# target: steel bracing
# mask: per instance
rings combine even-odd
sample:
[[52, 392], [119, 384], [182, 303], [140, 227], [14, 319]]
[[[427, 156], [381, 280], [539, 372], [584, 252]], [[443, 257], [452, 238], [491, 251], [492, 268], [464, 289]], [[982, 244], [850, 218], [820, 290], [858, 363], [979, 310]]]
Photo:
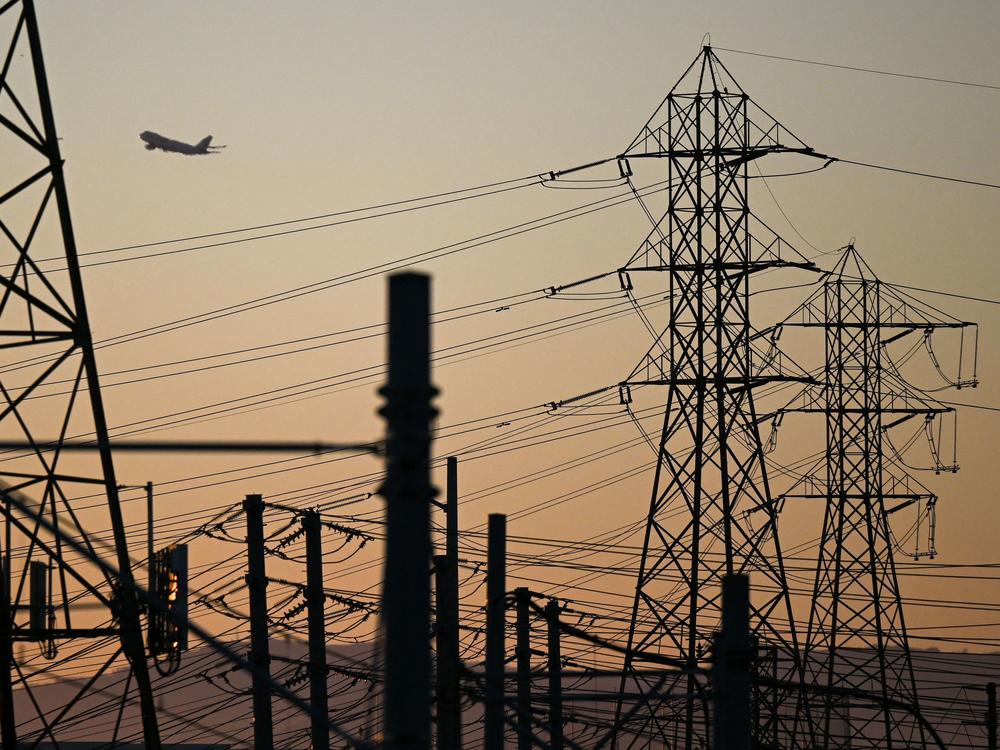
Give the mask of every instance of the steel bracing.
[[[851, 244], [821, 286], [783, 325], [822, 328], [825, 339], [825, 361], [821, 381], [807, 386], [784, 411], [814, 412], [826, 416], [826, 451], [818, 466], [784, 497], [823, 499], [824, 517], [804, 651], [807, 678], [819, 687], [870, 692], [881, 695], [881, 704], [867, 703], [829, 693], [813, 696], [811, 711], [817, 730], [817, 746], [824, 748], [925, 748], [928, 739], [915, 713], [919, 708], [894, 557], [898, 544], [890, 524], [893, 515], [910, 509], [930, 532], [926, 551], [933, 555], [933, 516], [936, 497], [910, 475], [888, 437], [892, 429], [917, 420], [928, 429], [935, 419], [953, 410], [908, 385], [885, 351], [888, 344], [909, 336], [923, 336], [926, 342], [935, 329], [968, 326], [879, 281]], [[958, 466], [942, 464], [939, 447], [931, 445], [935, 471], [954, 471]], [[953, 385], [975, 385], [975, 374], [970, 381], [955, 381]]]
[[[132, 672], [115, 712], [125, 705], [130, 686], [140, 703], [146, 748], [159, 748], [159, 738], [121, 509], [70, 212], [33, 0], [15, 0], [0, 4], [0, 153], [4, 154], [0, 203], [0, 345], [8, 356], [0, 373], [0, 432], [4, 439], [31, 443], [31, 451], [5, 454], [0, 471], [3, 499], [14, 493], [18, 503], [4, 502], [5, 529], [3, 557], [6, 595], [0, 603], [4, 647], [0, 653], [0, 725], [4, 747], [30, 741], [58, 742], [71, 735], [75, 710], [88, 699], [89, 680], [68, 703], [36, 700], [35, 695], [51, 679], [44, 674], [46, 659], [86, 650], [102, 658], [94, 670], [99, 677], [123, 654]], [[116, 580], [65, 546], [64, 539], [73, 539], [90, 551], [113, 555], [121, 577]], [[16, 508], [26, 503], [62, 532], [50, 537]], [[68, 455], [59, 448], [68, 439], [96, 441], [99, 451]], [[86, 529], [111, 529], [110, 539], [95, 540]], [[19, 697], [12, 701], [11, 686]]]
[[[814, 152], [751, 100], [708, 46], [704, 48], [621, 158], [631, 163], [644, 158], [664, 159], [668, 170], [667, 209], [621, 272], [624, 277], [645, 271], [665, 274], [669, 301], [668, 322], [646, 355], [621, 386], [623, 402], [628, 402], [634, 389], [645, 386], [666, 386], [666, 404], [640, 567], [632, 609], [621, 693], [645, 693], [651, 688], [642, 677], [643, 653], [674, 654], [687, 662], [689, 674], [665, 692], [679, 696], [670, 700], [649, 696], [647, 708], [617, 733], [617, 746], [706, 747], [708, 743], [704, 687], [694, 672], [707, 659], [713, 632], [719, 627], [721, 579], [728, 574], [749, 574], [758, 593], [752, 604], [752, 632], [763, 653], [773, 646], [781, 650], [780, 678], [794, 682], [800, 679], [799, 651], [754, 401], [754, 390], [762, 385], [803, 379], [778, 352], [764, 348], [750, 320], [750, 277], [776, 267], [812, 267], [750, 212], [748, 162], [771, 154], [792, 153], [813, 156]], [[795, 699], [773, 694], [756, 709], [759, 743], [772, 744], [796, 736], [796, 712], [769, 709]]]

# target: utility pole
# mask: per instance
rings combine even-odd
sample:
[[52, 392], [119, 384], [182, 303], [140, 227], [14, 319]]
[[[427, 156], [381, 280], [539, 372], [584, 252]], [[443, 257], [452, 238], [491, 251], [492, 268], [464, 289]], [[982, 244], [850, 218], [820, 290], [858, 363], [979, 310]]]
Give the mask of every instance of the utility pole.
[[156, 592], [155, 569], [154, 520], [154, 486], [152, 481], [148, 481], [145, 485], [147, 510], [147, 553], [148, 575], [148, 592]]
[[988, 750], [998, 750], [997, 737], [997, 685], [994, 681], [986, 684], [987, 704], [987, 714], [986, 718], [987, 732], [987, 746]]
[[714, 659], [712, 669], [712, 693], [714, 704], [714, 747], [723, 750], [750, 750], [752, 745], [750, 700], [751, 694], [750, 676], [752, 657], [749, 616], [750, 604], [748, 579], [746, 575], [726, 575], [722, 581], [722, 630], [714, 636]]
[[517, 680], [517, 750], [531, 750], [532, 745], [531, 734], [531, 688], [530, 613], [530, 591], [524, 587], [517, 587], [514, 592], [516, 611], [516, 658]]
[[436, 721], [438, 750], [459, 750], [461, 739], [459, 681], [459, 649], [458, 592], [450, 555], [438, 555], [433, 558], [435, 574], [436, 602], [436, 674], [437, 690]]
[[432, 402], [435, 391], [431, 382], [430, 351], [430, 277], [415, 273], [398, 273], [389, 277], [388, 381], [382, 392], [387, 401], [381, 412], [386, 420], [386, 477], [382, 492], [386, 500], [386, 531], [383, 609], [385, 640], [385, 747], [395, 750], [427, 750], [430, 746], [431, 657], [428, 636], [430, 629], [430, 567], [431, 563], [430, 510], [435, 495], [430, 479], [431, 425], [435, 412]]
[[506, 584], [505, 576], [506, 550], [506, 516], [502, 514], [489, 514], [488, 522], [486, 633], [484, 745], [485, 750], [504, 750], [504, 688]]
[[11, 675], [13, 660], [12, 618], [11, 613], [9, 585], [5, 563], [0, 579], [0, 742], [4, 748], [17, 748], [17, 737], [13, 698]]
[[454, 573], [457, 587], [458, 565], [458, 459], [454, 456], [449, 456], [446, 461], [447, 471], [446, 518], [446, 553], [450, 558], [454, 566]]
[[301, 523], [305, 533], [307, 574], [306, 594], [309, 648], [309, 665], [312, 750], [329, 750], [327, 675], [325, 627], [325, 595], [323, 583], [323, 566], [320, 516], [317, 511], [309, 510], [302, 515]]
[[263, 523], [263, 501], [261, 495], [247, 495], [243, 504], [247, 525], [248, 570], [247, 580], [250, 612], [250, 648], [249, 661], [255, 668], [252, 677], [252, 692], [254, 735], [254, 747], [269, 749], [273, 747], [273, 731], [270, 686], [270, 664], [267, 619], [268, 609], [267, 602]]
[[447, 460], [446, 529], [446, 554], [434, 556], [436, 617], [437, 729], [437, 750], [458, 750], [461, 744], [459, 609], [458, 572], [458, 515], [457, 458], [451, 455]]
[[562, 667], [559, 623], [560, 619], [560, 609], [557, 601], [551, 599], [545, 606], [545, 614], [547, 625], [548, 657], [548, 670], [550, 745], [550, 750], [563, 750], [562, 684], [561, 675]]

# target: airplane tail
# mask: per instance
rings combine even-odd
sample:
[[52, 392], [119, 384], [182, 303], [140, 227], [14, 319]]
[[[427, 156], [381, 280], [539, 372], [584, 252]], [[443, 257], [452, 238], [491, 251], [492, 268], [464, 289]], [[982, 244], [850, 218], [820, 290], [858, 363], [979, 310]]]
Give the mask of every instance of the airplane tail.
[[206, 137], [200, 141], [196, 145], [196, 149], [201, 152], [206, 152], [209, 150], [211, 141], [212, 141], [212, 135]]

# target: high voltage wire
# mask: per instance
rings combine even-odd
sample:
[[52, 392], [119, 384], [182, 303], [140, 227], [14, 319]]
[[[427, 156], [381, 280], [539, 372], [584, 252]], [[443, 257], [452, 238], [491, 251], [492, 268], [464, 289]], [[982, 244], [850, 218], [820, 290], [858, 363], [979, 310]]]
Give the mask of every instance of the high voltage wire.
[[[207, 233], [78, 253], [79, 257], [101, 255], [129, 250], [155, 247], [237, 234], [318, 220], [367, 212], [414, 203], [422, 203], [422, 205], [360, 217], [348, 220], [238, 240], [240, 242], [279, 236], [390, 216], [463, 201], [500, 194], [540, 183], [542, 175], [532, 175], [429, 195], [345, 210]], [[214, 247], [232, 243], [217, 243], [161, 253], [133, 257], [100, 263], [82, 264], [83, 267], [121, 262]], [[33, 258], [34, 262], [65, 261], [62, 256]], [[464, 193], [476, 194], [430, 203], [423, 203], [435, 199], [459, 195]], [[61, 271], [67, 269], [50, 269], [45, 272]], [[15, 264], [7, 264], [1, 268], [11, 268]], [[507, 187], [516, 183], [524, 184]]]
[[[508, 336], [515, 336], [532, 330], [570, 321], [579, 321], [565, 326], [556, 326], [556, 330], [576, 324], [615, 318], [628, 303], [617, 302], [591, 311], [569, 315], [522, 327], [508, 331], [435, 350], [435, 354], [440, 354], [439, 359], [454, 357], [470, 353], [466, 351], [453, 352], [454, 350], [472, 346], [472, 351], [478, 351], [486, 347], [479, 345]], [[342, 341], [316, 345], [305, 349], [298, 349], [287, 352], [273, 353], [245, 359], [236, 362], [215, 364], [171, 373], [165, 373], [117, 382], [103, 383], [102, 388], [108, 388], [214, 370], [219, 368], [267, 360], [281, 356], [294, 354], [381, 337], [383, 332], [367, 334]], [[385, 364], [378, 364], [289, 386], [284, 386], [281, 390], [308, 385], [318, 382], [354, 375], [368, 371], [366, 379], [384, 374]], [[437, 322], [451, 322], [476, 315], [495, 313], [495, 310], [486, 310], [445, 319]], [[67, 391], [28, 396], [26, 400], [66, 395]], [[142, 370], [147, 368], [131, 368], [133, 369], [105, 373], [109, 376]], [[51, 385], [71, 383], [76, 380], [53, 380], [46, 383]], [[169, 366], [176, 363], [165, 363], [154, 367]], [[660, 296], [656, 294], [647, 295], [644, 299]], [[531, 334], [531, 336], [540, 335], [549, 331]], [[604, 312], [615, 309], [615, 313]], [[508, 341], [501, 341], [499, 345]]]
[[892, 172], [907, 175], [924, 177], [944, 181], [988, 188], [993, 189], [1000, 189], [1000, 184], [942, 175], [890, 166], [864, 162], [842, 158], [837, 158], [836, 162], [847, 164], [884, 171]]
[[[569, 431], [563, 430], [552, 433], [548, 433], [544, 438], [546, 442], [550, 442], [554, 439], [559, 439], [575, 437], [586, 429], [590, 423], [585, 423], [584, 425]], [[164, 492], [158, 492], [158, 496], [168, 495], [174, 492], [186, 492], [204, 489], [219, 485], [221, 483], [210, 483], [191, 488]], [[377, 482], [380, 475], [379, 471], [363, 477], [364, 481], [372, 483]], [[232, 481], [245, 481], [252, 478], [262, 476], [258, 474], [247, 477], [239, 477]], [[255, 466], [268, 466], [278, 463], [286, 463], [284, 461], [253, 465]], [[86, 510], [93, 507], [100, 507], [96, 505], [89, 506], [78, 506], [78, 510]], [[234, 471], [242, 471], [248, 468], [255, 468], [253, 467], [242, 467]], [[182, 514], [181, 517], [189, 515], [196, 515], [199, 511], [188, 514]], [[479, 457], [485, 457], [492, 454], [486, 452]], [[603, 418], [600, 420], [593, 420], [606, 422], [609, 418]], [[625, 424], [628, 422], [622, 421], [615, 426]], [[170, 517], [162, 521], [166, 522], [175, 517]], [[201, 476], [216, 476], [218, 473]], [[332, 503], [337, 503], [342, 501], [337, 500], [333, 500]], [[133, 527], [137, 527], [142, 524], [133, 524]], [[329, 490], [328, 494], [336, 492], [333, 490]], [[176, 481], [189, 481], [187, 480], [173, 480]], [[77, 501], [85, 498], [76, 498]], [[515, 412], [509, 412], [505, 414], [517, 413]], [[507, 446], [505, 442], [501, 447]], [[224, 474], [230, 472], [218, 472]], [[491, 417], [488, 419], [495, 419], [495, 417]], [[168, 482], [164, 484], [170, 484], [173, 482]], [[286, 473], [286, 469], [281, 473]], [[98, 497], [96, 495], [89, 497]], [[330, 486], [327, 482], [326, 486]], [[472, 499], [471, 495], [468, 499]]]
[[[246, 312], [376, 276], [394, 268], [401, 268], [414, 262], [449, 256], [560, 223], [631, 202], [634, 198], [629, 192], [582, 204], [572, 208], [512, 225], [490, 232], [336, 276], [196, 314], [95, 341], [94, 348], [100, 349], [134, 341]], [[16, 361], [2, 371], [7, 372], [20, 366], [52, 361], [50, 355]], [[662, 192], [669, 181], [654, 182], [642, 189], [645, 194]]]
[[[383, 322], [364, 325], [311, 336], [293, 338], [271, 343], [200, 356], [191, 357], [121, 370], [102, 373], [104, 377], [119, 374], [137, 372], [177, 365], [187, 364], [225, 357], [251, 353], [300, 343], [304, 343], [353, 334], [363, 335], [336, 343], [350, 343], [383, 335], [387, 328], [387, 324]], [[432, 316], [431, 323], [437, 324], [500, 311], [515, 307], [544, 298], [542, 290], [538, 290], [485, 300], [436, 311]], [[3, 372], [15, 371], [26, 366], [5, 369]], [[74, 381], [66, 379], [52, 382], [66, 383]], [[443, 317], [453, 313], [461, 313], [450, 317]], [[367, 331], [378, 331], [371, 334], [362, 333]], [[488, 308], [481, 310], [472, 310], [479, 307]]]
[[[521, 341], [528, 341], [537, 337], [546, 338], [622, 317], [630, 313], [626, 310], [599, 313], [595, 315], [591, 312], [572, 315], [555, 321], [530, 326], [439, 350], [446, 353], [450, 348], [459, 350], [435, 356], [435, 360], [450, 360], [459, 361], [480, 356], [491, 348], [502, 347], [509, 348]], [[250, 399], [259, 399], [249, 405], [235, 406], [211, 413], [215, 415], [237, 413], [260, 404], [300, 396], [304, 393], [322, 391], [341, 386], [344, 382], [369, 381], [382, 373], [385, 366], [373, 365], [368, 367], [297, 384], [224, 401], [219, 404], [236, 403]], [[120, 426], [112, 428], [117, 437], [161, 428], [165, 425], [156, 425], [146, 428], [124, 432]], [[202, 419], [203, 414], [195, 417], [173, 421], [170, 426]], [[273, 395], [291, 389], [300, 389], [291, 394]], [[159, 420], [165, 417], [140, 420], [139, 423]], [[202, 411], [209, 406], [188, 411]], [[653, 307], [664, 303], [656, 302], [649, 306]], [[544, 327], [537, 331], [529, 332], [534, 328]], [[322, 386], [315, 385], [320, 382], [329, 383]]]
[[805, 59], [723, 47], [713, 46], [714, 49], [733, 53], [785, 61], [873, 74], [947, 84], [994, 90], [1000, 90], [1000, 86], [974, 82], [890, 71]]
[[[122, 335], [99, 343], [101, 345], [114, 345], [114, 343], [124, 343], [126, 342], [121, 340], [130, 337], [128, 340], [136, 340], [140, 338], [145, 338], [145, 336], [133, 336], [137, 333], [142, 333], [145, 331], [150, 331], [174, 325], [175, 323], [194, 320], [191, 317], [180, 321], [175, 321], [168, 323], [158, 325], [153, 327], [153, 329], [144, 329], [140, 331]], [[935, 292], [935, 290], [926, 290], [915, 287], [906, 287], [903, 285], [897, 285], [906, 288], [916, 289], [920, 291], [928, 291], [942, 294], [985, 302], [989, 302], [997, 304], [1000, 304], [1000, 301], [990, 300], [984, 298], [974, 297], [947, 292]], [[272, 297], [286, 294], [286, 292], [282, 292], [277, 295], [270, 295], [269, 297], [259, 298], [234, 306], [230, 306], [229, 308], [220, 308], [220, 310], [232, 310], [233, 308], [248, 305], [258, 301], [270, 299]], [[374, 326], [369, 326], [358, 329], [348, 329], [348, 332], [362, 330], [366, 328], [376, 327]], [[150, 368], [155, 367], [166, 366], [172, 363], [161, 363], [163, 364], [149, 366]], [[500, 302], [510, 298], [499, 298], [496, 300], [492, 300], [492, 302]], [[212, 315], [212, 313], [205, 313], [198, 316], [193, 316], [196, 318], [202, 317], [206, 315]], [[464, 309], [462, 308], [452, 308], [452, 309], [444, 312], [451, 312], [457, 310]], [[212, 318], [208, 318], [204, 320], [198, 320], [197, 323], [204, 322], [209, 319], [215, 319], [214, 315]], [[271, 346], [279, 346], [285, 343], [292, 343], [290, 342], [280, 342], [282, 343], [270, 345]], [[13, 367], [7, 368], [7, 370], [18, 369], [17, 364]], [[536, 294], [538, 292], [525, 292], [524, 295]], [[220, 354], [218, 355], [208, 355], [208, 357], [225, 356], [225, 355]], [[299, 341], [308, 340], [315, 337], [308, 337], [310, 338], [296, 340]], [[132, 368], [135, 370], [145, 369], [143, 368]], [[182, 360], [178, 362], [191, 361], [193, 360]], [[489, 304], [489, 302], [485, 302], [477, 304]], [[289, 297], [285, 299], [290, 299], [295, 297]], [[172, 328], [169, 330], [176, 330], [176, 328]], [[21, 367], [26, 366], [26, 364], [22, 364]], [[293, 292], [298, 290], [289, 290]], [[285, 301], [284, 299], [276, 301]], [[32, 362], [29, 359], [27, 363]], [[221, 366], [229, 366], [227, 365], [218, 365]], [[158, 331], [162, 333], [166, 331]], [[245, 351], [253, 350], [253, 348]], [[332, 335], [336, 334], [327, 334]]]

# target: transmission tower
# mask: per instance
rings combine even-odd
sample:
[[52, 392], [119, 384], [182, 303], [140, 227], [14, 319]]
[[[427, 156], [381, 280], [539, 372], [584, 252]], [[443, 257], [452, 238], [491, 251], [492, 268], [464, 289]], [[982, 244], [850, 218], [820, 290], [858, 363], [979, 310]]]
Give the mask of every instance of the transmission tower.
[[[962, 360], [970, 355], [975, 364], [975, 342], [966, 347], [964, 331], [974, 324], [962, 322], [879, 280], [851, 244], [821, 286], [783, 324], [823, 329], [825, 337], [825, 363], [819, 383], [807, 386], [786, 410], [825, 414], [827, 445], [820, 463], [783, 497], [823, 500], [825, 510], [803, 662], [809, 679], [816, 686], [840, 691], [814, 695], [811, 713], [816, 724], [818, 745], [824, 748], [925, 748], [926, 732], [916, 715], [919, 705], [894, 558], [901, 541], [892, 532], [890, 520], [915, 511], [910, 533], [926, 533], [926, 547], [913, 553], [934, 556], [934, 494], [911, 476], [890, 435], [916, 422], [914, 437], [927, 436], [934, 471], [956, 471], [956, 462], [944, 463], [939, 429], [934, 429], [952, 409], [933, 400], [906, 381], [886, 349], [890, 344], [916, 338], [906, 357], [924, 346], [946, 386], [973, 387], [977, 384], [974, 363], [971, 378], [962, 380]], [[960, 329], [962, 338], [957, 379], [945, 375], [931, 345], [932, 334], [938, 329]], [[843, 694], [845, 690], [877, 695], [875, 703]]]
[[[675, 655], [684, 661], [689, 673], [671, 688], [677, 699], [647, 697], [648, 705], [619, 732], [618, 741], [691, 749], [708, 746], [707, 716], [701, 716], [705, 689], [693, 671], [707, 659], [713, 631], [719, 626], [721, 581], [726, 574], [749, 574], [756, 594], [752, 604], [752, 627], [760, 648], [779, 647], [783, 655], [782, 678], [800, 679], [798, 647], [753, 395], [760, 386], [803, 379], [777, 351], [767, 351], [750, 321], [750, 277], [768, 269], [811, 266], [750, 212], [748, 163], [770, 154], [818, 155], [752, 101], [711, 50], [705, 47], [620, 158], [625, 164], [649, 157], [667, 161], [667, 210], [619, 274], [627, 280], [634, 271], [666, 273], [669, 308], [668, 321], [645, 356], [621, 386], [622, 402], [629, 404], [633, 390], [646, 386], [667, 386], [662, 433], [654, 445], [658, 455], [629, 630], [617, 719], [622, 719], [624, 695], [647, 693], [651, 685], [643, 675], [643, 653]], [[776, 712], [759, 709], [759, 742], [772, 744], [795, 733], [794, 727], [778, 727]]]
[[[121, 509], [65, 183], [33, 0], [14, 0], [0, 5], [0, 153], [4, 154], [0, 206], [0, 347], [9, 355], [0, 372], [0, 433], [4, 440], [31, 443], [31, 451], [4, 455], [0, 469], [0, 503], [5, 520], [3, 571], [4, 595], [0, 597], [0, 738], [5, 749], [28, 739], [54, 743], [71, 737], [76, 712], [88, 707], [89, 678], [104, 674], [123, 654], [131, 671], [120, 700], [123, 708], [131, 685], [140, 700], [145, 748], [159, 748], [160, 744]], [[71, 660], [62, 669], [84, 685], [64, 709], [62, 700], [49, 707], [33, 698], [40, 687], [53, 681], [45, 666], [49, 660], [81, 653], [104, 655], [87, 674], [74, 673]], [[65, 542], [71, 537], [102, 556], [113, 554], [120, 576], [115, 580], [73, 554]], [[30, 496], [34, 511], [58, 528], [59, 533], [47, 538], [31, 515], [14, 512], [9, 497], [14, 493]], [[99, 451], [68, 454], [60, 446], [69, 438], [97, 441]], [[86, 529], [110, 533], [110, 539], [95, 539]], [[16, 738], [18, 725], [31, 736]], [[23, 699], [13, 701], [12, 685]]]

